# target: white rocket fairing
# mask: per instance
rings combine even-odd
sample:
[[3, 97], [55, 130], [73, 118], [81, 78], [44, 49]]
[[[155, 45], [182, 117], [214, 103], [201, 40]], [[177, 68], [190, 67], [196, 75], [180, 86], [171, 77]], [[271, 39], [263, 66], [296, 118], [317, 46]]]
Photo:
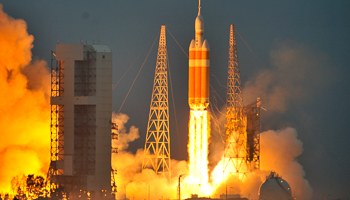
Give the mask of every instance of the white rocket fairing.
[[192, 40], [189, 47], [189, 105], [191, 109], [198, 110], [203, 110], [207, 108], [209, 104], [209, 85], [210, 63], [210, 50], [208, 42], [204, 38], [204, 22], [203, 18], [200, 13], [200, 0], [199, 2], [198, 15], [195, 21], [195, 40]]

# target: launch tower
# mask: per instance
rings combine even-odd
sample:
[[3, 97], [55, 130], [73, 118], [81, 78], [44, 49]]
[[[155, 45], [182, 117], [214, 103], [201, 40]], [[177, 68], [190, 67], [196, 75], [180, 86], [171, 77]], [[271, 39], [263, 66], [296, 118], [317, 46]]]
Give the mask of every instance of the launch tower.
[[243, 113], [243, 100], [241, 86], [241, 81], [239, 68], [235, 34], [234, 29], [234, 25], [231, 25], [230, 28], [229, 51], [228, 72], [227, 86], [226, 107], [226, 144], [227, 146], [225, 152], [225, 167], [224, 172], [228, 164], [232, 164], [234, 172], [240, 172], [242, 165], [246, 165], [246, 119]]
[[224, 172], [245, 173], [260, 168], [260, 112], [261, 102], [260, 98], [255, 102], [252, 103], [245, 107], [243, 105], [243, 98], [241, 86], [241, 81], [238, 60], [237, 48], [234, 27], [233, 23], [230, 27], [229, 50], [228, 75], [227, 84], [226, 115], [226, 147], [224, 155]]
[[168, 178], [171, 178], [170, 169], [171, 165], [170, 160], [170, 146], [169, 123], [168, 89], [168, 76], [167, 72], [168, 66], [168, 57], [166, 43], [166, 27], [163, 25], [161, 29], [157, 58], [155, 73], [152, 96], [150, 107], [149, 118], [146, 137], [144, 153], [144, 158], [143, 162], [142, 169], [151, 168], [157, 173]]
[[55, 51], [52, 52], [51, 73], [51, 161], [48, 176], [52, 184], [56, 187], [62, 187], [72, 198], [89, 193], [92, 199], [100, 199], [106, 197], [111, 197], [111, 124], [112, 100], [112, 51], [105, 45], [69, 44], [57, 44]]

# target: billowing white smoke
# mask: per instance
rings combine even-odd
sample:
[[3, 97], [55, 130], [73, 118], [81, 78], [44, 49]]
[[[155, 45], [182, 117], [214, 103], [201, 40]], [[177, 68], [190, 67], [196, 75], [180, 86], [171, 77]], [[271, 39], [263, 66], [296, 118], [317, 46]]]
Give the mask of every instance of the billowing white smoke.
[[[260, 145], [261, 145], [260, 157], [261, 165], [260, 170], [253, 171], [253, 173], [249, 173], [244, 176], [240, 175], [231, 175], [226, 182], [222, 182], [219, 185], [217, 190], [214, 195], [215, 196], [226, 193], [226, 186], [229, 188], [228, 193], [240, 194], [246, 197], [250, 196], [253, 199], [257, 199], [260, 185], [266, 180], [266, 177], [272, 170], [277, 172], [291, 185], [293, 197], [308, 200], [312, 198], [312, 190], [308, 182], [305, 178], [305, 172], [300, 164], [296, 159], [303, 152], [302, 142], [297, 137], [297, 133], [295, 129], [289, 127], [284, 129], [275, 131], [273, 130], [266, 131], [261, 133]], [[219, 165], [214, 170], [212, 174], [212, 179], [215, 183], [215, 177], [219, 177], [222, 173], [223, 168], [220, 162]]]
[[[310, 98], [311, 93], [315, 94], [314, 88], [319, 89], [325, 86], [320, 80], [324, 80], [327, 70], [325, 66], [327, 62], [326, 56], [314, 52], [305, 46], [288, 41], [284, 42], [276, 43], [275, 49], [271, 53], [271, 61], [273, 65], [272, 69], [263, 71], [244, 84], [243, 93], [245, 102], [255, 101], [257, 96], [263, 98], [263, 107], [268, 110], [263, 116], [277, 115], [287, 111], [290, 101], [300, 104]], [[260, 186], [265, 180], [270, 171], [276, 171], [291, 185], [293, 196], [299, 199], [311, 200], [312, 196], [312, 189], [305, 177], [305, 172], [299, 162], [298, 164], [297, 158], [303, 151], [302, 143], [297, 137], [297, 133], [296, 129], [288, 127], [280, 130], [271, 130], [261, 133], [261, 169], [249, 174], [242, 178], [234, 175], [230, 176], [227, 181], [212, 187], [217, 188], [211, 197], [216, 197], [226, 192], [239, 194], [254, 199], [258, 199], [258, 191]], [[124, 125], [129, 118], [124, 114], [118, 115], [113, 115], [114, 121], [118, 123], [119, 127], [119, 142], [116, 144], [119, 148], [119, 153], [113, 157], [113, 166], [118, 169], [117, 181], [118, 185], [125, 188], [119, 188], [118, 196], [121, 198], [127, 197], [144, 198], [148, 196], [150, 190], [151, 198], [176, 198], [176, 189], [177, 179], [176, 175], [188, 173], [187, 165], [185, 161], [178, 162], [173, 160], [172, 171], [173, 177], [169, 184], [165, 178], [157, 177], [152, 170], [147, 170], [141, 173], [141, 169], [143, 157], [143, 150], [139, 149], [135, 155], [126, 151], [129, 142], [139, 138], [138, 129], [132, 126], [128, 134]], [[223, 143], [222, 138], [217, 138], [213, 137], [210, 146], [210, 161], [212, 165], [219, 162], [223, 154]], [[215, 171], [222, 173], [222, 169], [214, 169], [211, 177], [211, 181], [215, 182]], [[225, 118], [223, 117], [218, 120], [225, 124]], [[306, 76], [313, 71], [313, 77]]]
[[[244, 84], [243, 91], [243, 97], [246, 104], [256, 100], [257, 96], [262, 98], [262, 105], [268, 112], [262, 111], [267, 122], [273, 115], [278, 115], [287, 112], [291, 104], [298, 107], [320, 93], [322, 89], [326, 89], [334, 81], [334, 77], [330, 74], [330, 63], [327, 56], [323, 53], [317, 52], [305, 45], [292, 41], [283, 41], [277, 40], [274, 45], [274, 49], [270, 53], [272, 68], [263, 70]], [[312, 198], [312, 189], [305, 177], [305, 172], [301, 164], [297, 161], [297, 157], [303, 152], [302, 142], [298, 138], [296, 129], [289, 127], [279, 130], [271, 130], [261, 133], [261, 170], [249, 174], [244, 178], [232, 176], [227, 180], [228, 192], [239, 193], [254, 199], [258, 197], [258, 190], [260, 186], [265, 180], [269, 172], [273, 170], [280, 174], [290, 184], [294, 198], [309, 200]], [[215, 137], [212, 132], [213, 137], [210, 150], [210, 162], [218, 162], [217, 156], [223, 155], [223, 145], [220, 138]], [[226, 193], [226, 183], [219, 186], [215, 195]], [[279, 128], [275, 125], [282, 122], [274, 120], [263, 126]], [[221, 123], [226, 123], [223, 117], [219, 119]], [[214, 174], [217, 170], [222, 173], [222, 169], [214, 169]], [[211, 152], [220, 149], [222, 151]], [[226, 113], [225, 109], [221, 112]]]
[[134, 127], [136, 126], [131, 126], [128, 133], [125, 131], [127, 131], [125, 125], [129, 119], [129, 117], [125, 114], [122, 113], [118, 114], [117, 114], [113, 112], [112, 115], [112, 121], [118, 125], [118, 132], [119, 136], [118, 140], [114, 141], [113, 146], [118, 148], [118, 150], [122, 152], [128, 148], [130, 142], [132, 142], [140, 137], [138, 132], [138, 128]]
[[[269, 119], [272, 115], [276, 115], [287, 112], [292, 103], [295, 106], [299, 106], [311, 99], [311, 97], [319, 94], [321, 90], [325, 89], [334, 79], [330, 73], [330, 63], [327, 56], [323, 53], [318, 52], [305, 45], [292, 41], [283, 41], [277, 40], [274, 45], [274, 49], [270, 53], [270, 58], [272, 65], [272, 69], [264, 70], [255, 77], [253, 77], [244, 84], [243, 93], [245, 102], [255, 101], [256, 97], [261, 97], [263, 101], [263, 107], [268, 110], [263, 114]], [[269, 171], [273, 170], [280, 174], [291, 186], [294, 198], [308, 200], [312, 198], [312, 189], [305, 177], [305, 172], [299, 162], [298, 164], [297, 157], [303, 152], [302, 143], [297, 137], [297, 131], [293, 128], [286, 128], [278, 131], [271, 130], [261, 133], [261, 170], [265, 174]], [[274, 121], [267, 125], [269, 128], [280, 121]], [[262, 175], [262, 181], [266, 180]]]
[[305, 178], [305, 172], [302, 166], [296, 159], [303, 151], [302, 143], [297, 137], [297, 131], [293, 128], [288, 128], [284, 129], [275, 131], [271, 130], [261, 133], [261, 171], [270, 171], [272, 170], [278, 172], [290, 185], [292, 189], [292, 195], [298, 199], [303, 199], [307, 200], [312, 198], [312, 189], [308, 182]]
[[125, 126], [129, 118], [126, 114], [117, 114], [113, 113], [112, 121], [118, 125], [118, 131], [119, 137], [118, 141], [113, 144], [114, 147], [118, 147], [118, 154], [113, 155], [112, 160], [112, 165], [114, 169], [117, 169], [116, 182], [118, 186], [118, 190], [117, 199], [131, 198], [140, 199], [144, 199], [149, 196], [153, 199], [172, 198], [176, 198], [176, 187], [178, 175], [188, 173], [187, 164], [185, 161], [179, 161], [173, 160], [171, 161], [172, 167], [173, 178], [169, 181], [165, 178], [156, 175], [153, 170], [147, 170], [141, 171], [144, 153], [143, 149], [138, 149], [136, 154], [127, 151], [128, 144], [139, 138], [138, 128], [131, 126], [128, 132]]

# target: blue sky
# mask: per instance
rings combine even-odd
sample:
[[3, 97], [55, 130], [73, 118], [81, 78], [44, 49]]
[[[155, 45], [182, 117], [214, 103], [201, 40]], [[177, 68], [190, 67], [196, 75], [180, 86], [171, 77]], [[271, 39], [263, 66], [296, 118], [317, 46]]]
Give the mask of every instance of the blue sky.
[[[265, 70], [272, 71], [280, 80], [278, 64], [273, 55], [287, 46], [301, 51], [300, 59], [305, 59], [305, 68], [298, 68], [293, 65], [287, 66], [291, 71], [290, 76], [298, 75], [298, 70], [303, 69], [303, 78], [294, 80], [296, 87], [285, 86], [285, 111], [275, 111], [268, 108], [262, 114], [262, 130], [285, 128], [289, 126], [296, 128], [298, 135], [304, 146], [304, 152], [298, 159], [306, 172], [306, 177], [314, 190], [314, 199], [319, 199], [326, 194], [332, 197], [350, 196], [350, 160], [348, 142], [350, 138], [349, 112], [350, 84], [349, 73], [350, 55], [350, 1], [266, 1], [202, 0], [202, 12], [205, 22], [205, 37], [209, 42], [211, 50], [211, 73], [215, 75], [221, 84], [225, 85], [227, 77], [228, 37], [230, 24], [234, 24], [241, 37], [236, 34], [242, 85], [253, 80]], [[130, 66], [134, 63], [132, 68], [113, 91], [113, 110], [118, 111], [141, 65], [146, 57], [149, 47], [136, 59], [143, 49], [160, 30], [160, 25], [165, 25], [187, 53], [189, 44], [194, 35], [194, 22], [197, 12], [198, 2], [185, 0], [119, 1], [46, 1], [42, 0], [32, 1], [1, 1], [4, 11], [16, 19], [21, 18], [27, 22], [28, 32], [34, 36], [33, 56], [50, 62], [50, 53], [57, 43], [77, 43], [83, 42], [107, 44], [113, 52], [113, 82], [116, 83]], [[174, 113], [171, 108], [172, 157], [176, 159], [187, 159], [187, 133], [189, 109], [187, 102], [188, 61], [186, 56], [167, 32], [167, 41], [170, 66], [179, 132], [176, 133]], [[143, 149], [152, 89], [158, 41], [157, 41], [121, 111], [131, 117], [128, 124], [139, 127], [141, 138], [130, 145], [130, 150]], [[225, 89], [218, 84], [212, 75], [211, 84], [221, 98], [225, 99]], [[295, 97], [294, 89], [300, 89], [303, 95]], [[289, 84], [292, 82], [276, 81], [276, 84]], [[218, 107], [224, 106], [218, 101]], [[311, 61], [312, 67], [306, 65]]]

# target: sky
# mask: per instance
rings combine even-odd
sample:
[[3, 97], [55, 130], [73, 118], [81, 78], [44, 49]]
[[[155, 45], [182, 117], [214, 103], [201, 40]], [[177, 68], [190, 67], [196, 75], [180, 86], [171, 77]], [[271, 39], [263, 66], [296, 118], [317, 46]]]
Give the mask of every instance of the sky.
[[[226, 96], [226, 89], [220, 85], [226, 85], [227, 76], [229, 24], [235, 24], [239, 64], [242, 83], [244, 103], [248, 104], [260, 95], [265, 111], [261, 111], [261, 131], [277, 130], [289, 127], [295, 128], [303, 145], [303, 152], [297, 159], [305, 171], [305, 177], [309, 182], [313, 190], [313, 199], [320, 199], [324, 196], [334, 198], [343, 196], [350, 198], [350, 160], [348, 142], [350, 138], [349, 112], [350, 84], [349, 73], [350, 55], [350, 1], [300, 1], [265, 1], [203, 0], [201, 12], [205, 23], [204, 37], [208, 40], [211, 50], [211, 85], [210, 102], [222, 110]], [[50, 67], [51, 52], [57, 43], [91, 43], [108, 45], [113, 53], [113, 83], [120, 81], [113, 91], [113, 111], [127, 114], [130, 118], [126, 126], [135, 126], [139, 128], [140, 138], [129, 145], [129, 150], [134, 152], [144, 146], [152, 89], [158, 42], [155, 38], [159, 33], [161, 25], [167, 25], [167, 43], [173, 95], [169, 91], [170, 113], [171, 157], [178, 160], [187, 160], [188, 123], [189, 109], [187, 101], [188, 59], [182, 49], [187, 53], [190, 42], [194, 37], [194, 23], [197, 13], [198, 1], [192, 0], [107, 1], [46, 1], [42, 0], [32, 1], [1, 1], [4, 12], [16, 19], [23, 19], [27, 24], [27, 32], [35, 37], [32, 52], [34, 59], [46, 60]], [[128, 92], [144, 60], [145, 63], [128, 96]], [[155, 40], [155, 46], [150, 49]], [[130, 66], [128, 73], [123, 76]], [[121, 106], [126, 97], [125, 103]]]

